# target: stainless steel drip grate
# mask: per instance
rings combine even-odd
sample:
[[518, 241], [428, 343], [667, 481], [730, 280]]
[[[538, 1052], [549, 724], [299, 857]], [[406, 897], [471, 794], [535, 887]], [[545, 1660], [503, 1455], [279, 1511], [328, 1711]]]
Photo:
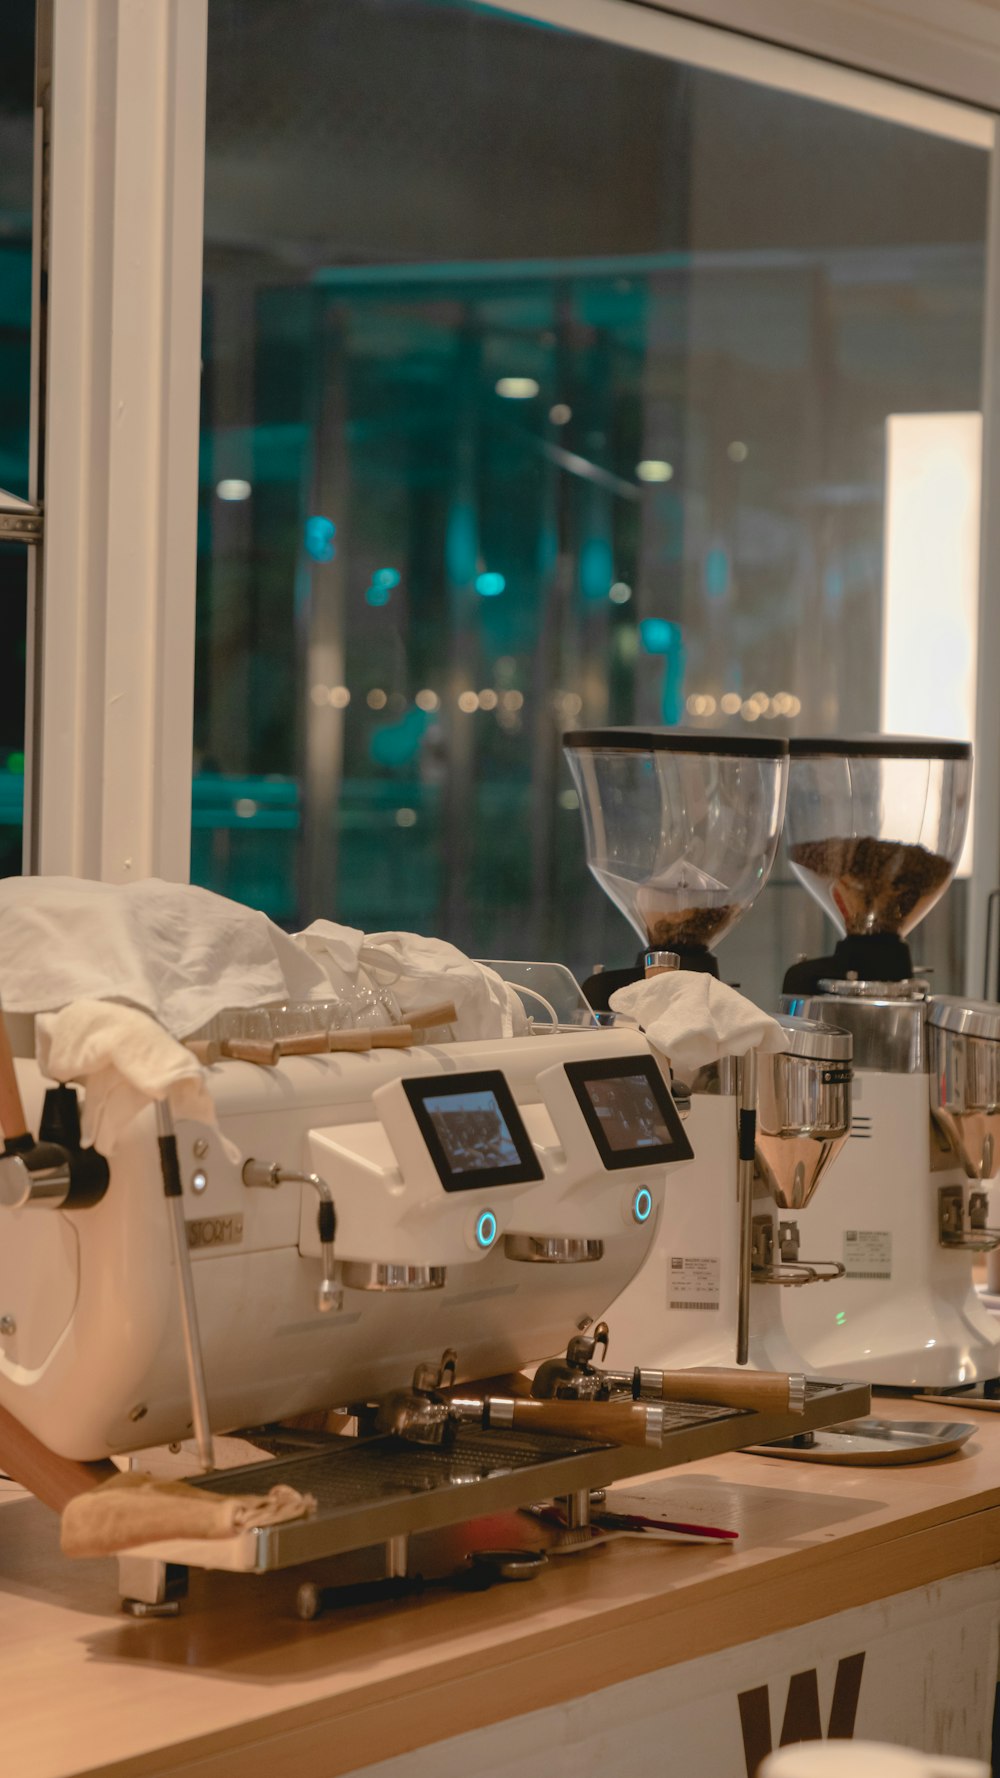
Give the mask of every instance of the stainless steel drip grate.
[[[248, 1472], [257, 1486], [284, 1482], [315, 1496], [321, 1512], [462, 1486], [608, 1449], [607, 1445], [549, 1434], [460, 1428], [452, 1443], [446, 1446], [425, 1446], [386, 1436], [358, 1441], [332, 1439], [320, 1453], [281, 1458], [246, 1472], [229, 1470], [198, 1480], [197, 1485], [211, 1491], [230, 1494]], [[695, 1404], [664, 1403], [665, 1426], [668, 1433], [740, 1416], [746, 1411]]]
[[[219, 1493], [254, 1492], [284, 1481], [316, 1498], [318, 1508], [312, 1516], [238, 1535], [235, 1539], [207, 1540], [196, 1565], [260, 1573], [287, 1568], [581, 1491], [605, 1488], [616, 1481], [777, 1438], [785, 1438], [868, 1412], [868, 1387], [810, 1380], [804, 1414], [766, 1414], [702, 1404], [663, 1403], [664, 1431], [662, 1446], [634, 1447], [595, 1443], [553, 1434], [460, 1427], [449, 1446], [420, 1446], [389, 1435], [351, 1439], [326, 1435], [321, 1448], [314, 1442], [319, 1435], [275, 1427], [252, 1429], [251, 1438], [276, 1450], [272, 1459], [198, 1479], [197, 1485]], [[291, 1448], [288, 1441], [309, 1439], [308, 1448]]]

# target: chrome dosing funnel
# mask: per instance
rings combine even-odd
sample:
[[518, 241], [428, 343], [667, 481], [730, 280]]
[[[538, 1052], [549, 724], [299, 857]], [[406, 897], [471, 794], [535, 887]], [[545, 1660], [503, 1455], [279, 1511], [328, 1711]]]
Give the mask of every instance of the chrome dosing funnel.
[[931, 1115], [970, 1180], [993, 1179], [1000, 1170], [1000, 1004], [970, 1001], [944, 996], [928, 998], [926, 1018]]
[[814, 1021], [784, 1014], [778, 1019], [789, 1040], [789, 1050], [759, 1058], [756, 1148], [757, 1171], [779, 1209], [789, 1211], [806, 1208], [847, 1139], [851, 1124], [852, 1038], [848, 1032]]
[[650, 950], [703, 955], [728, 934], [764, 887], [775, 856], [784, 809], [788, 744], [783, 740], [694, 733], [672, 729], [644, 730], [624, 728], [573, 732], [564, 736], [563, 745], [580, 799], [589, 870]]

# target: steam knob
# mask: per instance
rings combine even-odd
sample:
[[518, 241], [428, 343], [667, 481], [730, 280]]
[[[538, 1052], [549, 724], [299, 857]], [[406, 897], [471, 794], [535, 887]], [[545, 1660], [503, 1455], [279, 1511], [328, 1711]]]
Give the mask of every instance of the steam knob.
[[5, 1153], [0, 1160], [0, 1206], [9, 1209], [20, 1209], [32, 1204], [46, 1204], [54, 1208], [62, 1207], [70, 1190], [70, 1172], [68, 1154], [58, 1144], [31, 1144], [21, 1153]]
[[[82, 1209], [98, 1203], [107, 1189], [110, 1174], [107, 1160], [93, 1148], [79, 1146], [79, 1123], [77, 1114], [75, 1126], [68, 1120], [63, 1124], [66, 1141], [46, 1140], [46, 1115], [42, 1121], [43, 1139], [37, 1142], [27, 1133], [8, 1141], [0, 1158], [0, 1207], [10, 1209], [40, 1206], [56, 1209]], [[53, 1095], [51, 1091], [47, 1096], [46, 1110]], [[54, 1089], [56, 1095], [68, 1089]], [[76, 1095], [71, 1093], [75, 1109]]]

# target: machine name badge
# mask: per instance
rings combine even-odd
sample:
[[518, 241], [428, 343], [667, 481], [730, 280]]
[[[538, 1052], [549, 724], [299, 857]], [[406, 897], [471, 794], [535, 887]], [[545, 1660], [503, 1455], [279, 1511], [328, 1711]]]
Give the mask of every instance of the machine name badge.
[[845, 1230], [843, 1256], [847, 1278], [866, 1280], [890, 1280], [892, 1275], [892, 1231]]
[[187, 1226], [187, 1240], [189, 1249], [237, 1245], [243, 1243], [244, 1219], [242, 1213], [188, 1221]]
[[720, 1260], [718, 1256], [695, 1257], [670, 1256], [668, 1268], [668, 1309], [675, 1310], [719, 1311], [720, 1306]]

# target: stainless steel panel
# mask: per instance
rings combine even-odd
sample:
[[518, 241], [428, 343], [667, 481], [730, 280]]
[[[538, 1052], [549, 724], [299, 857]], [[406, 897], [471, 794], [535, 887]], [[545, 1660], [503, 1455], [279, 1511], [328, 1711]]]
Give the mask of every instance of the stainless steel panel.
[[932, 1024], [928, 1026], [930, 1107], [932, 1116], [970, 1179], [992, 1179], [1000, 1169], [1000, 1042]]
[[832, 993], [782, 997], [782, 1009], [799, 1016], [833, 1025], [849, 1032], [853, 1040], [853, 1063], [855, 1070], [900, 1074], [921, 1073], [927, 1068], [925, 1030], [926, 1002], [923, 996], [901, 999], [884, 997], [866, 998]]
[[788, 1054], [822, 1060], [851, 1062], [853, 1047], [850, 1033], [827, 1022], [784, 1012], [778, 1015], [778, 1022], [787, 1036]]

